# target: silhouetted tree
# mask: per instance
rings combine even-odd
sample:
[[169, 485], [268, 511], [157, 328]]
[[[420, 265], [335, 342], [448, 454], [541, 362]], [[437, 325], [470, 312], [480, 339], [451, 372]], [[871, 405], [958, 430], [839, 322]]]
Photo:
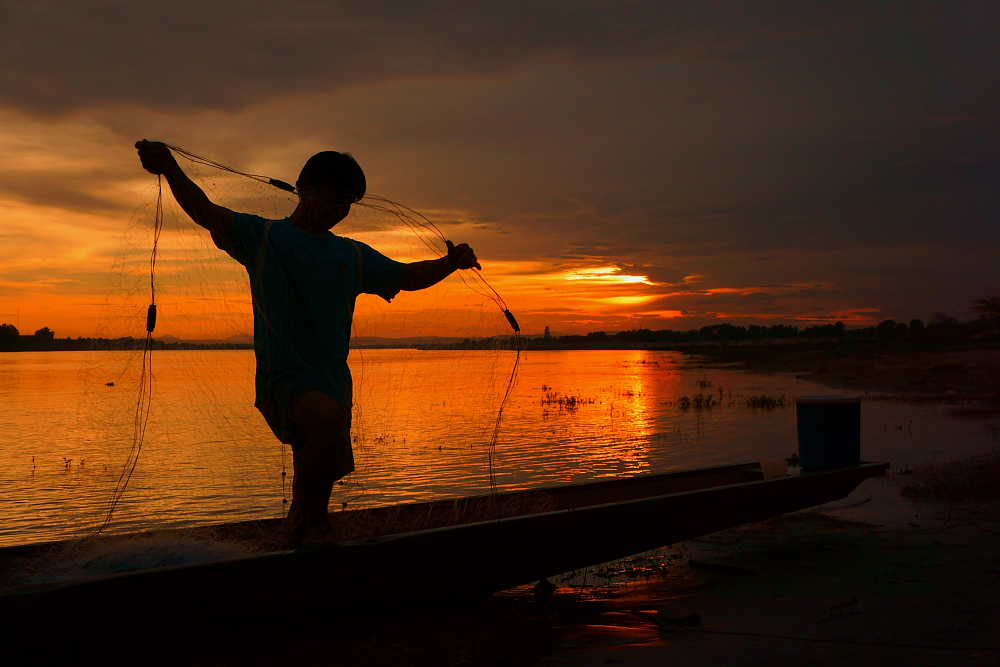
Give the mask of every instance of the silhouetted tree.
[[719, 340], [724, 342], [745, 337], [746, 331], [743, 327], [736, 326], [731, 324], [719, 324], [702, 327], [700, 330], [700, 337], [707, 340]]
[[34, 332], [34, 337], [40, 341], [49, 342], [51, 343], [54, 340], [55, 336], [54, 332], [48, 327], [44, 327]]
[[802, 331], [803, 337], [818, 338], [827, 338], [834, 337], [839, 338], [845, 336], [845, 327], [841, 321], [834, 324], [820, 325], [809, 327]]
[[784, 338], [795, 337], [798, 335], [799, 331], [797, 327], [789, 325], [780, 324], [770, 327], [770, 337], [777, 338]]
[[[900, 326], [895, 320], [889, 319], [891, 320], [885, 320], [879, 323], [876, 328], [876, 335], [881, 340], [896, 340], [900, 338]], [[906, 324], [902, 325], [904, 330], [906, 330]]]
[[930, 327], [953, 326], [957, 326], [959, 323], [957, 319], [945, 313], [937, 312], [932, 315], [929, 325]]
[[972, 305], [972, 309], [979, 314], [979, 318], [987, 324], [991, 333], [996, 333], [1000, 332], [1000, 297], [993, 296], [975, 300]]
[[978, 299], [973, 302], [972, 309], [979, 314], [981, 318], [993, 320], [1000, 319], [1000, 297], [997, 296]]
[[923, 336], [925, 329], [924, 322], [920, 319], [912, 319], [909, 324], [909, 333], [912, 338], [919, 338]]
[[11, 350], [18, 347], [20, 331], [13, 325], [5, 323], [0, 325], [0, 350]]
[[953, 342], [961, 338], [963, 334], [961, 325], [957, 319], [944, 313], [934, 313], [930, 321], [925, 330], [925, 338], [932, 341], [939, 342]]

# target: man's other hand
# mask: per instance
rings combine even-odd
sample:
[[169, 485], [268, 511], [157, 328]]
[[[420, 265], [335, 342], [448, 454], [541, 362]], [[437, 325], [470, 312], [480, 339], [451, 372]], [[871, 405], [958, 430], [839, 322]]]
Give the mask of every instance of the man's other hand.
[[457, 269], [466, 269], [475, 268], [481, 270], [482, 268], [476, 257], [475, 253], [469, 245], [464, 243], [456, 245], [446, 239], [448, 253], [447, 255], [453, 267]]
[[150, 141], [143, 139], [135, 143], [139, 158], [142, 165], [146, 170], [153, 174], [163, 174], [176, 164], [174, 157], [163, 142]]

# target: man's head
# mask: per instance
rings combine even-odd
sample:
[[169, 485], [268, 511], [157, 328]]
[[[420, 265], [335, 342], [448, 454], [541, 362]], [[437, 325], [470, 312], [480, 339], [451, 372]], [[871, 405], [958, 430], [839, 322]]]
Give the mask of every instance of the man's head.
[[309, 158], [303, 167], [296, 182], [296, 186], [301, 202], [310, 212], [310, 218], [319, 222], [328, 229], [344, 219], [350, 211], [351, 204], [357, 202], [364, 196], [366, 189], [366, 181], [364, 173], [358, 163], [350, 154], [333, 151], [322, 151]]

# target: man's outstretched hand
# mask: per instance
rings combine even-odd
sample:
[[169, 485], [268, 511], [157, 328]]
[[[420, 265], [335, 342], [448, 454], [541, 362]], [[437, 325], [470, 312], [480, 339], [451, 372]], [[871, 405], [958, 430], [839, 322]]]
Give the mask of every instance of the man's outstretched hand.
[[171, 168], [176, 165], [175, 159], [170, 151], [163, 142], [149, 141], [144, 139], [134, 143], [142, 166], [149, 172], [156, 175], [163, 174]]
[[447, 239], [446, 244], [448, 253], [447, 255], [453, 267], [460, 269], [469, 269], [474, 268], [481, 270], [482, 268], [476, 257], [475, 253], [469, 245], [464, 243], [458, 244], [457, 246]]

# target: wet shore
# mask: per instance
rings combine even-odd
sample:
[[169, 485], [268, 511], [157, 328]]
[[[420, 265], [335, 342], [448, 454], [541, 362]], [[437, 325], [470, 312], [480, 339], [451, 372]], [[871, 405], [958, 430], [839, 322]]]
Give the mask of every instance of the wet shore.
[[607, 664], [652, 665], [673, 662], [688, 665], [754, 665], [758, 664], [877, 665], [889, 661], [904, 661], [910, 665], [992, 665], [1000, 663], [1000, 615], [994, 603], [1000, 589], [1000, 504], [995, 499], [981, 502], [915, 501], [902, 495], [913, 479], [910, 475], [868, 481], [849, 498], [815, 511], [800, 513], [715, 534], [661, 551], [670, 576], [606, 586], [601, 616], [621, 632], [581, 633], [540, 664], [594, 665]]
[[847, 342], [815, 344], [736, 345], [707, 348], [697, 353], [705, 363], [733, 365], [756, 371], [791, 373], [803, 378], [854, 391], [895, 395], [912, 399], [959, 398], [1000, 401], [1000, 346], [993, 344], [953, 346], [937, 346]]

